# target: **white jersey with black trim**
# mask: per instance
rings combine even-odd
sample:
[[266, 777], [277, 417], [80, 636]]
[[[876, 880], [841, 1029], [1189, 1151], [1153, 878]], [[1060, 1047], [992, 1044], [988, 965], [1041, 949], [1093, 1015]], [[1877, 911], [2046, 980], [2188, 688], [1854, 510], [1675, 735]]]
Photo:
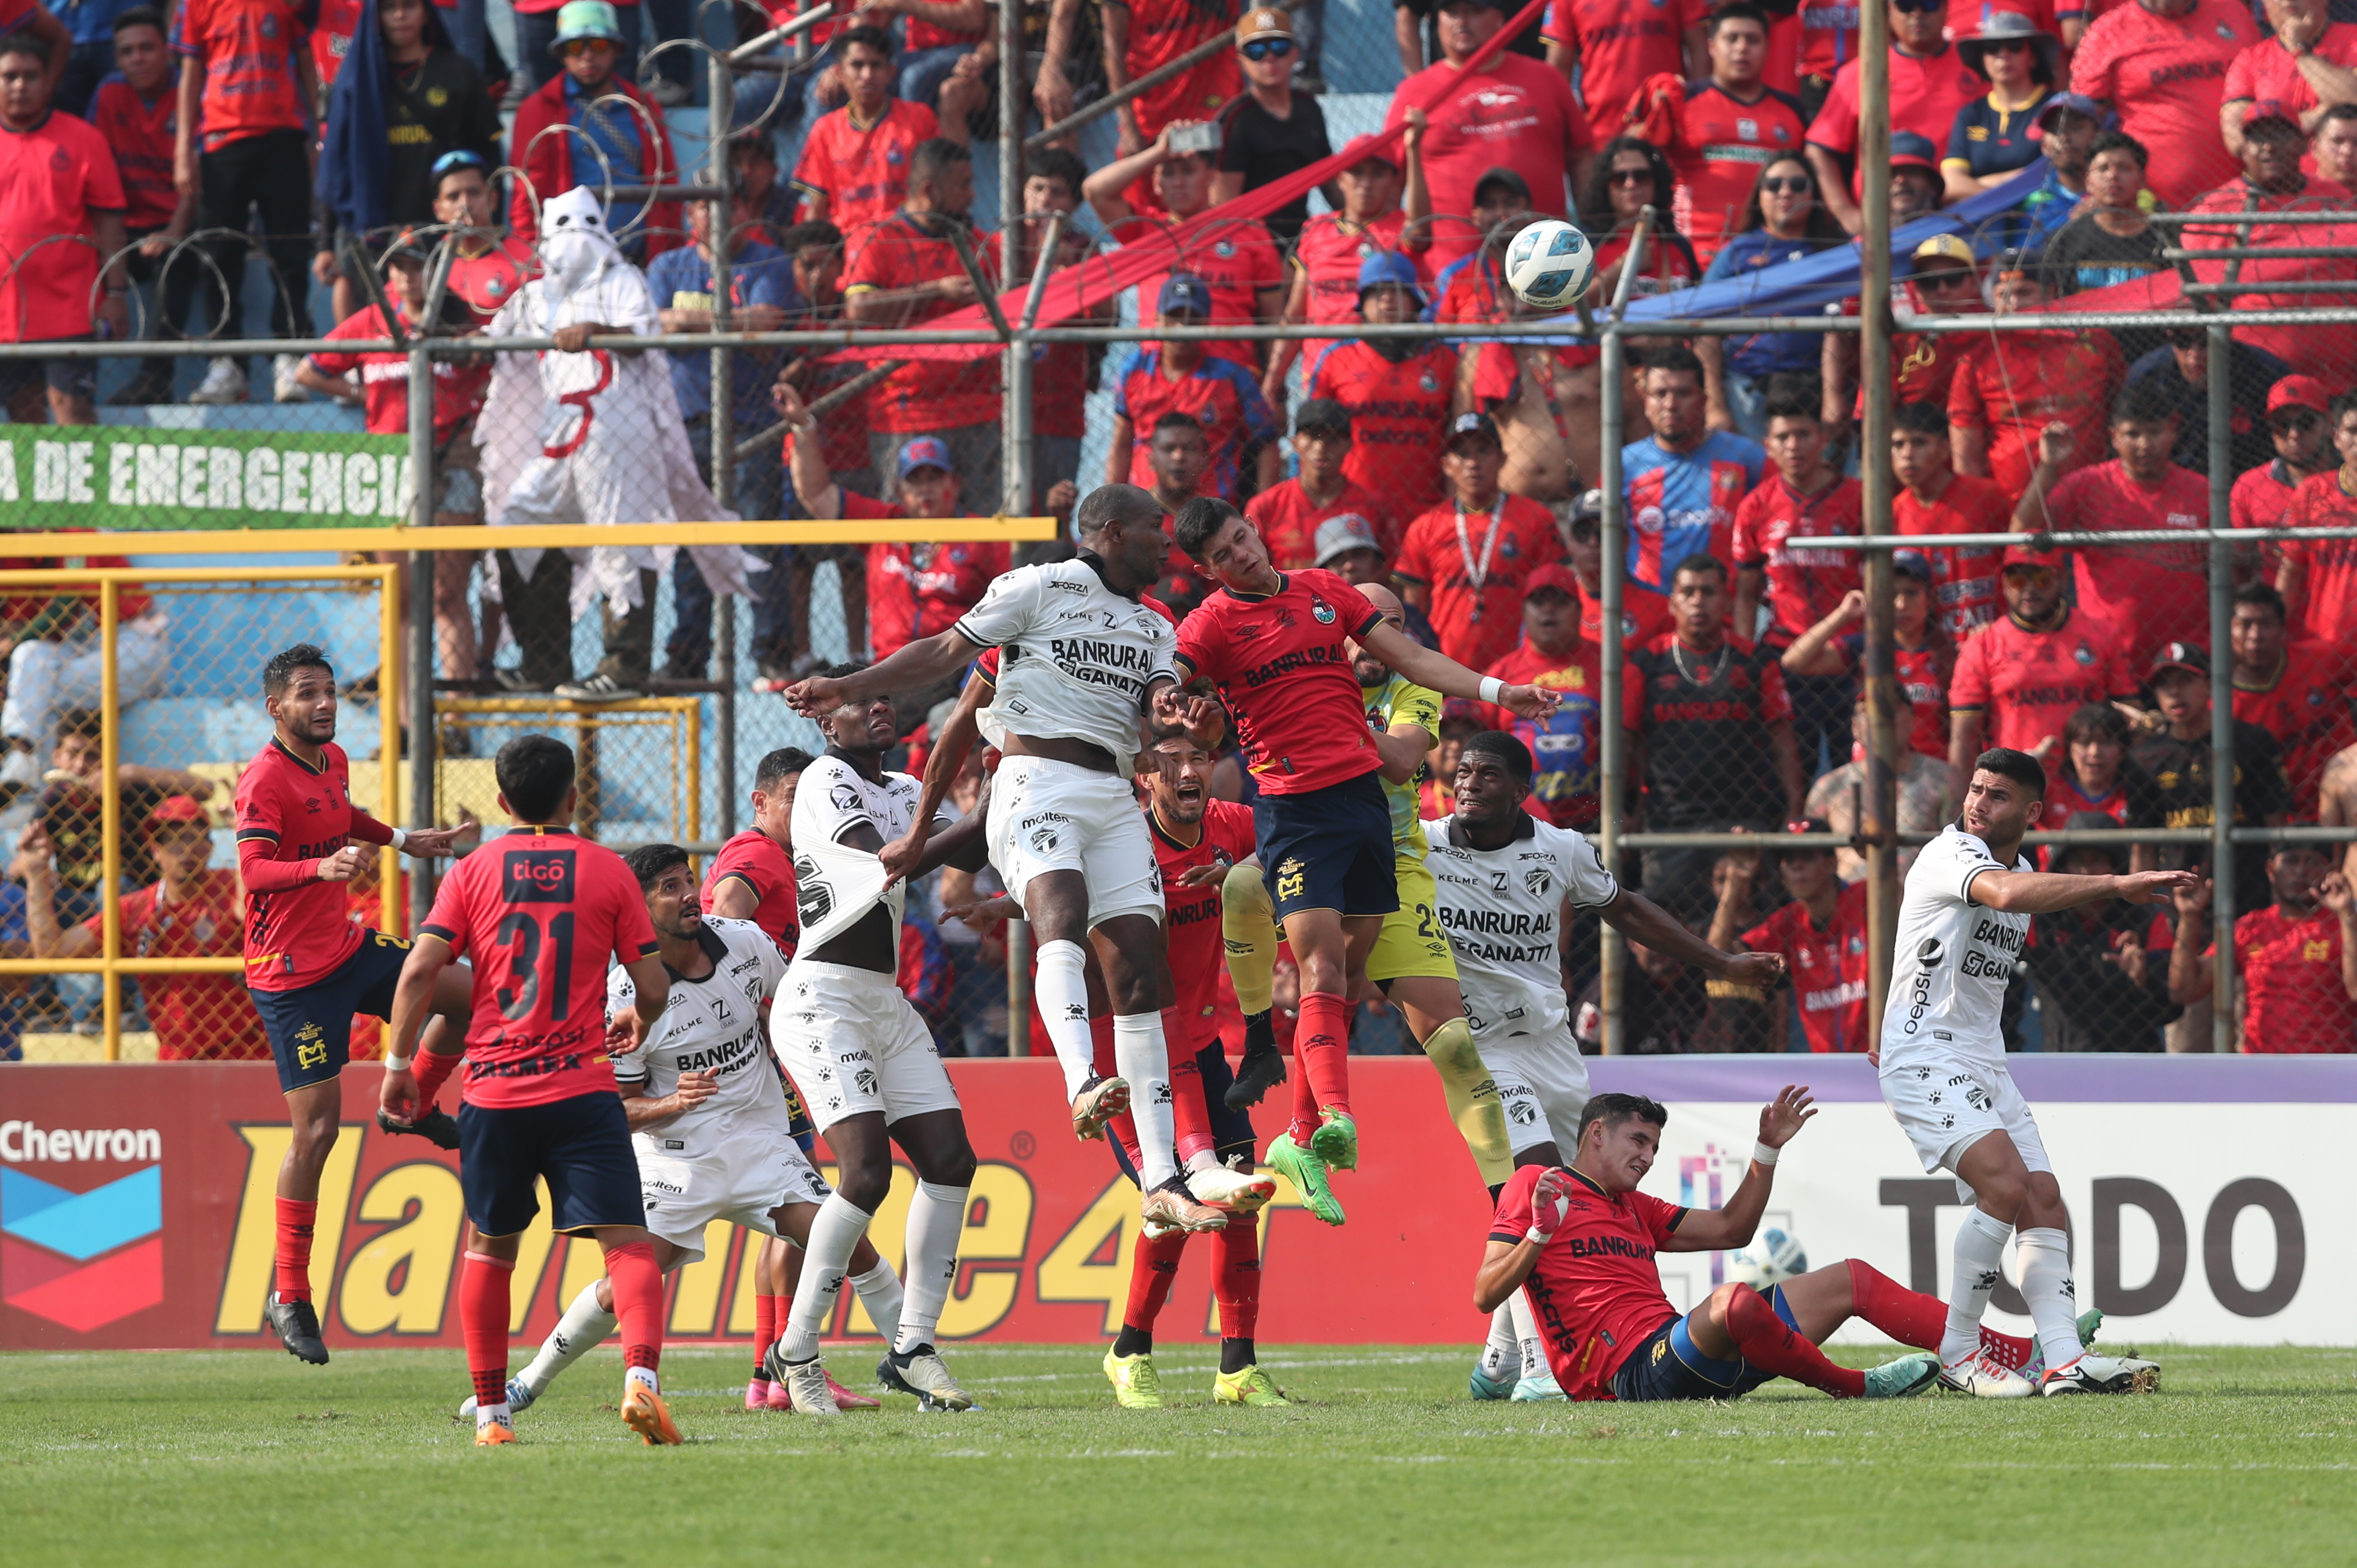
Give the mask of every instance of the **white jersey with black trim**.
[[1002, 649], [993, 702], [977, 714], [980, 732], [992, 745], [1004, 747], [1006, 733], [1082, 740], [1111, 754], [1125, 779], [1132, 775], [1146, 692], [1156, 680], [1175, 680], [1176, 630], [1156, 609], [1108, 587], [1096, 557], [1084, 553], [1075, 559], [1020, 568], [996, 579], [983, 598], [956, 623], [955, 630], [975, 646]]
[[[706, 917], [697, 944], [713, 966], [711, 974], [691, 981], [671, 969], [669, 1000], [640, 1050], [611, 1058], [617, 1080], [643, 1085], [645, 1094], [658, 1098], [673, 1093], [683, 1072], [702, 1071], [714, 1075], [717, 1089], [712, 1097], [636, 1135], [646, 1147], [692, 1159], [716, 1155], [747, 1127], [773, 1127], [784, 1136], [789, 1111], [762, 1030], [764, 1007], [785, 976], [787, 961], [773, 941], [750, 921]], [[636, 986], [619, 965], [608, 972], [605, 1014], [609, 1026], [630, 1011]]]
[[1920, 851], [1905, 879], [1894, 944], [1894, 972], [1879, 1037], [1883, 1072], [1924, 1050], [2001, 1064], [2006, 1054], [1999, 1016], [2008, 979], [2027, 940], [2032, 917], [1975, 905], [1969, 895], [1975, 881], [1987, 871], [2035, 871], [2028, 857], [2018, 855], [2009, 869], [1993, 859], [1984, 840], [1952, 823]]
[[1499, 849], [1482, 850], [1466, 844], [1455, 816], [1424, 822], [1430, 850], [1426, 862], [1438, 886], [1437, 918], [1453, 949], [1469, 1024], [1478, 1039], [1489, 1032], [1509, 1035], [1558, 1031], [1568, 1024], [1568, 1007], [1559, 957], [1560, 911], [1566, 898], [1580, 908], [1599, 908], [1619, 897], [1620, 886], [1584, 836], [1520, 812], [1511, 838]]
[[[841, 843], [842, 837], [860, 823], [872, 826], [884, 843], [891, 843], [908, 832], [920, 790], [920, 781], [909, 774], [888, 771], [872, 782], [837, 754], [822, 754], [802, 774], [796, 794], [791, 825], [802, 936], [797, 954], [811, 953], [880, 906], [890, 912], [895, 954], [907, 887], [905, 879], [886, 889], [883, 865], [876, 854]], [[937, 814], [936, 829], [952, 820]]]

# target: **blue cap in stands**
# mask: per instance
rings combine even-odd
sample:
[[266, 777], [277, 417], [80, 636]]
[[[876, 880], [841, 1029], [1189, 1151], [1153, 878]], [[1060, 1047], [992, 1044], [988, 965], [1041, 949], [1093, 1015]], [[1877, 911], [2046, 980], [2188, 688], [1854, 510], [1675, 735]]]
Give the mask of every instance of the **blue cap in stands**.
[[1160, 314], [1189, 313], [1209, 318], [1212, 312], [1212, 298], [1209, 284], [1196, 274], [1179, 272], [1169, 274], [1159, 292], [1157, 308]]
[[1904, 166], [1919, 166], [1938, 173], [1939, 160], [1937, 149], [1929, 138], [1918, 133], [1904, 131], [1893, 131], [1889, 138], [1889, 163], [1894, 168]]
[[2033, 124], [2041, 132], [2050, 129], [2053, 117], [2066, 111], [2091, 121], [2100, 128], [2107, 128], [2115, 124], [2115, 117], [2103, 102], [2088, 95], [2075, 92], [2061, 92], [2053, 95], [2038, 110]]
[[899, 477], [905, 479], [919, 468], [935, 467], [953, 476], [957, 472], [951, 451], [945, 441], [934, 436], [922, 436], [909, 442], [901, 450], [898, 464]]
[[1372, 287], [1393, 285], [1406, 289], [1421, 306], [1426, 298], [1417, 276], [1414, 263], [1404, 253], [1376, 249], [1362, 260], [1358, 275], [1358, 289], [1361, 294]]
[[568, 0], [558, 12], [556, 35], [551, 51], [561, 55], [566, 43], [585, 39], [604, 39], [619, 45], [624, 42], [618, 12], [609, 0]]
[[1895, 575], [1910, 576], [1928, 585], [1934, 581], [1934, 573], [1929, 559], [1918, 551], [1894, 551], [1892, 558], [1892, 569]]

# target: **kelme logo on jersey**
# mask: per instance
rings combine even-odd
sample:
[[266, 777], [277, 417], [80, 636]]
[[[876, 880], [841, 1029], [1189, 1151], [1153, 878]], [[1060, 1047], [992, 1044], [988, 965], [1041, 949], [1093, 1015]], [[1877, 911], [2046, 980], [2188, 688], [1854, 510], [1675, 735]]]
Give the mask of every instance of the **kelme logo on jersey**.
[[522, 849], [510, 853], [504, 861], [502, 896], [505, 903], [570, 903], [574, 898], [576, 853], [570, 849]]

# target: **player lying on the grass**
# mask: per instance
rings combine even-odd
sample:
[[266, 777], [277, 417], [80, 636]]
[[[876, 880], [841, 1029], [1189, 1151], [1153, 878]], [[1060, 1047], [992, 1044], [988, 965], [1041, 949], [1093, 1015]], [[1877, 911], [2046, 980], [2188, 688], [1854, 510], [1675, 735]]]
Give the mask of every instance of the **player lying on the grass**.
[[[1567, 908], [1593, 910], [1631, 940], [1735, 984], [1772, 985], [1784, 972], [1781, 954], [1721, 952], [1643, 897], [1620, 886], [1583, 835], [1542, 821], [1527, 810], [1534, 763], [1526, 743], [1509, 732], [1487, 731], [1467, 739], [1458, 756], [1452, 815], [1424, 823], [1438, 898], [1437, 918], [1454, 950], [1474, 1041], [1496, 1084], [1516, 1167], [1560, 1165], [1560, 1139], [1579, 1130], [1590, 1089], [1587, 1070], [1572, 1031], [1562, 977], [1561, 939]], [[1516, 1292], [1495, 1307], [1489, 1341], [1469, 1382], [1475, 1399], [1545, 1399], [1560, 1394], [1540, 1348], [1530, 1303]], [[1518, 1359], [1520, 1378], [1508, 1380]]]
[[[769, 1238], [803, 1241], [827, 1187], [793, 1137], [790, 1112], [765, 1036], [764, 1011], [787, 972], [788, 961], [772, 940], [750, 921], [705, 917], [685, 849], [651, 843], [623, 856], [639, 886], [670, 984], [669, 1001], [656, 1028], [637, 1050], [615, 1058], [614, 1070], [632, 1139], [655, 1262], [663, 1273], [703, 1260], [705, 1226], [722, 1219]], [[617, 1326], [610, 1282], [601, 1278], [582, 1289], [532, 1362], [506, 1386], [511, 1414], [531, 1406], [558, 1374], [610, 1336]], [[880, 1332], [888, 1339], [897, 1330], [903, 1293], [898, 1277], [863, 1236], [851, 1256], [849, 1280]], [[619, 966], [608, 973], [605, 1015], [608, 1043], [621, 1045], [635, 1008], [635, 984]], [[877, 1402], [837, 1389], [838, 1406], [872, 1409]]]
[[[1365, 973], [1399, 1012], [1436, 1071], [1450, 1114], [1492, 1198], [1513, 1167], [1498, 1088], [1475, 1045], [1458, 986], [1458, 966], [1435, 915], [1437, 905], [1417, 788], [1428, 755], [1438, 745], [1439, 695], [1397, 673], [1350, 639], [1344, 646], [1361, 693], [1367, 727], [1382, 760], [1377, 774], [1389, 816], [1398, 908], [1384, 918], [1365, 961]], [[1267, 1031], [1278, 939], [1268, 888], [1257, 861], [1229, 875], [1223, 888], [1223, 926], [1228, 967], [1243, 1010]], [[1275, 1149], [1314, 1217], [1338, 1226], [1346, 1218], [1319, 1163], [1297, 1159], [1285, 1144]], [[1405, 628], [1402, 602], [1385, 587], [1361, 584], [1356, 589], [1392, 629]], [[1307, 1072], [1295, 1079], [1295, 1115], [1313, 1121], [1318, 1113]], [[1257, 1102], [1254, 1084], [1235, 1091], [1240, 1106]]]
[[[1667, 1111], [1645, 1097], [1614, 1093], [1591, 1097], [1582, 1113], [1574, 1159], [1568, 1166], [1525, 1166], [1507, 1185], [1496, 1212], [1473, 1293], [1478, 1308], [1491, 1312], [1514, 1290], [1527, 1290], [1555, 1379], [1572, 1400], [1733, 1399], [1781, 1375], [1839, 1398], [1900, 1398], [1921, 1392], [1940, 1375], [1937, 1357], [1918, 1352], [1864, 1371], [1835, 1365], [1816, 1346], [1852, 1317], [1861, 1318], [1900, 1344], [1932, 1346], [1942, 1335], [1945, 1312], [1938, 1299], [1907, 1290], [1859, 1260], [1847, 1260], [1782, 1283], [1765, 1294], [1749, 1284], [1722, 1284], [1690, 1313], [1679, 1315], [1662, 1290], [1655, 1253], [1737, 1250], [1750, 1242], [1768, 1201], [1781, 1150], [1815, 1112], [1806, 1088], [1788, 1086], [1760, 1114], [1757, 1145], [1744, 1178], [1721, 1209], [1676, 1207], [1636, 1190], [1657, 1156]], [[1993, 1352], [2020, 1359], [2031, 1353], [2029, 1342], [1983, 1330]]]
[[[1366, 703], [1349, 645], [1424, 689], [1493, 703], [1528, 718], [1554, 710], [1557, 694], [1532, 685], [1507, 686], [1413, 642], [1340, 575], [1318, 570], [1277, 572], [1254, 525], [1227, 502], [1201, 497], [1182, 508], [1173, 522], [1174, 540], [1219, 586], [1179, 627], [1177, 665], [1183, 682], [1219, 693], [1232, 714], [1260, 793], [1254, 809], [1258, 855], [1275, 912], [1300, 973], [1300, 1000], [1295, 1054], [1301, 1075], [1289, 1129], [1271, 1142], [1267, 1160], [1306, 1194], [1325, 1183], [1328, 1170], [1356, 1168], [1360, 1152], [1348, 1097], [1349, 1001], [1388, 917], [1400, 908], [1393, 818], [1378, 777], [1386, 758], [1368, 725]], [[1276, 1079], [1274, 1041], [1253, 1024], [1242, 1072], [1247, 1095]], [[1189, 705], [1189, 723], [1207, 746], [1214, 704], [1200, 699]]]
[[[624, 1343], [623, 1420], [651, 1445], [682, 1441], [658, 1390], [664, 1287], [641, 1206], [638, 1169], [608, 1053], [634, 1051], [665, 1009], [671, 984], [634, 878], [617, 854], [576, 837], [571, 827], [578, 800], [573, 752], [549, 736], [526, 735], [505, 744], [494, 762], [500, 805], [518, 828], [463, 859], [444, 882], [395, 986], [380, 1104], [391, 1116], [414, 1121], [462, 1056], [428, 1049], [412, 1071], [428, 1010], [453, 960], [472, 955], [472, 1019], [462, 1047], [467, 1073], [458, 1121], [461, 1187], [469, 1225], [459, 1289], [460, 1321], [475, 1391], [478, 1445], [515, 1442], [506, 1389], [511, 1283], [522, 1234], [539, 1209], [535, 1183], [545, 1180], [556, 1233], [593, 1235], [602, 1249]], [[609, 954], [637, 986], [624, 1039], [608, 1044], [602, 1007]]]
[[[1992, 747], [1977, 757], [1960, 818], [1920, 851], [1905, 880], [1895, 939], [1897, 966], [1876, 1052], [1881, 1094], [1928, 1172], [1945, 1168], [1975, 1205], [1958, 1230], [1946, 1330], [1938, 1346], [1943, 1385], [1989, 1398], [2109, 1391], [2151, 1374], [2151, 1365], [2080, 1352], [2064, 1202], [2030, 1108], [2010, 1077], [1999, 1016], [2007, 984], [2034, 916], [2114, 898], [2147, 905], [2199, 881], [2190, 870], [2083, 876], [2037, 872], [2019, 846], [2042, 811], [2047, 777], [2038, 759], [2019, 750]], [[1979, 1324], [1999, 1274], [2003, 1244], [2016, 1228], [2019, 1283], [2047, 1363], [2037, 1385], [1982, 1353]]]
[[[1030, 922], [1037, 940], [1033, 994], [1065, 1078], [1075, 1134], [1094, 1138], [1109, 1117], [1132, 1105], [1146, 1130], [1148, 1216], [1200, 1229], [1216, 1219], [1171, 1162], [1170, 1054], [1160, 1020], [1172, 992], [1162, 945], [1153, 852], [1129, 788], [1146, 716], [1174, 692], [1174, 633], [1166, 611], [1143, 598], [1168, 554], [1158, 502], [1135, 486], [1108, 485], [1091, 493], [1075, 517], [1082, 550], [1075, 560], [1022, 567], [996, 580], [982, 600], [949, 629], [908, 644], [871, 668], [839, 679], [820, 676], [789, 688], [787, 700], [808, 717], [887, 693], [920, 690], [952, 678], [983, 649], [1005, 650], [990, 704], [977, 714], [981, 734], [1003, 751], [987, 815], [989, 859]], [[1107, 1078], [1093, 1069], [1082, 942], [1093, 946], [1113, 995], [1118, 1076]], [[940, 747], [945, 777], [954, 777], [965, 757], [963, 748]], [[919, 844], [931, 824], [909, 822]], [[796, 442], [797, 463], [817, 442]]]
[[[274, 736], [242, 773], [235, 794], [236, 836], [245, 901], [243, 940], [247, 983], [276, 1064], [293, 1134], [276, 1185], [276, 1248], [267, 1319], [290, 1354], [316, 1365], [329, 1359], [311, 1299], [308, 1266], [321, 1174], [338, 1137], [341, 1115], [340, 1074], [348, 1060], [352, 1018], [357, 1013], [387, 1018], [410, 942], [351, 921], [344, 886], [357, 874], [366, 846], [387, 844], [421, 858], [465, 854], [474, 844], [477, 828], [399, 830], [378, 822], [351, 800], [349, 763], [335, 741], [338, 702], [336, 679], [324, 651], [299, 643], [274, 655], [264, 667], [262, 685]], [[468, 1014], [469, 978], [463, 965], [449, 972], [431, 997], [436, 1034], [465, 1030]], [[447, 1120], [414, 1128], [448, 1147]]]
[[[896, 982], [906, 881], [888, 875], [878, 856], [887, 843], [907, 833], [920, 789], [914, 777], [884, 769], [883, 757], [899, 740], [891, 695], [877, 693], [816, 714], [827, 748], [803, 773], [791, 817], [802, 939], [771, 1010], [771, 1039], [839, 1163], [838, 1187], [822, 1202], [806, 1236], [804, 1268], [769, 1369], [772, 1380], [785, 1383], [795, 1412], [832, 1418], [838, 1413], [819, 1354], [819, 1337], [836, 1303], [855, 1251], [890, 1188], [893, 1144], [906, 1153], [918, 1178], [906, 1221], [906, 1299], [877, 1377], [887, 1389], [917, 1396], [923, 1409], [972, 1407], [935, 1349], [932, 1335], [957, 1274], [957, 1256], [975, 1163], [956, 1095], [925, 1025]], [[910, 871], [918, 875], [945, 862], [977, 870], [983, 862], [982, 823], [970, 818], [933, 836]], [[838, 693], [867, 666], [834, 665], [800, 690]]]

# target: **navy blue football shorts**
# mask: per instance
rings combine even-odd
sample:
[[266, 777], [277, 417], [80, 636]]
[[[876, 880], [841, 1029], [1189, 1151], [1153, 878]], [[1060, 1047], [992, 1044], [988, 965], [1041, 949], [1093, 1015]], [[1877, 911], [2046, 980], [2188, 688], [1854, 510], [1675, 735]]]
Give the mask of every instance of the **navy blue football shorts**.
[[1333, 909], [1345, 916], [1387, 916], [1399, 908], [1390, 812], [1379, 777], [1373, 771], [1341, 783], [1297, 794], [1260, 794], [1254, 804], [1258, 856], [1279, 925], [1292, 913], [1318, 908]]
[[[1613, 1390], [1615, 1400], [1632, 1402], [1663, 1401], [1735, 1399], [1779, 1375], [1755, 1367], [1739, 1358], [1727, 1361], [1706, 1356], [1695, 1346], [1683, 1316], [1671, 1321], [1638, 1346], [1614, 1376]], [[1799, 1327], [1779, 1285], [1768, 1294], [1777, 1315], [1797, 1332]]]
[[478, 1231], [490, 1238], [523, 1231], [539, 1211], [534, 1182], [544, 1179], [550, 1191], [553, 1230], [567, 1235], [599, 1227], [645, 1225], [640, 1172], [620, 1099], [613, 1091], [601, 1090], [537, 1105], [487, 1108], [465, 1103], [457, 1113], [461, 1186], [467, 1215]]
[[248, 990], [270, 1043], [284, 1093], [337, 1079], [349, 1061], [351, 1021], [355, 1013], [390, 1019], [394, 990], [412, 944], [408, 940], [372, 929], [364, 929], [361, 945], [337, 971], [317, 984], [293, 991]]

